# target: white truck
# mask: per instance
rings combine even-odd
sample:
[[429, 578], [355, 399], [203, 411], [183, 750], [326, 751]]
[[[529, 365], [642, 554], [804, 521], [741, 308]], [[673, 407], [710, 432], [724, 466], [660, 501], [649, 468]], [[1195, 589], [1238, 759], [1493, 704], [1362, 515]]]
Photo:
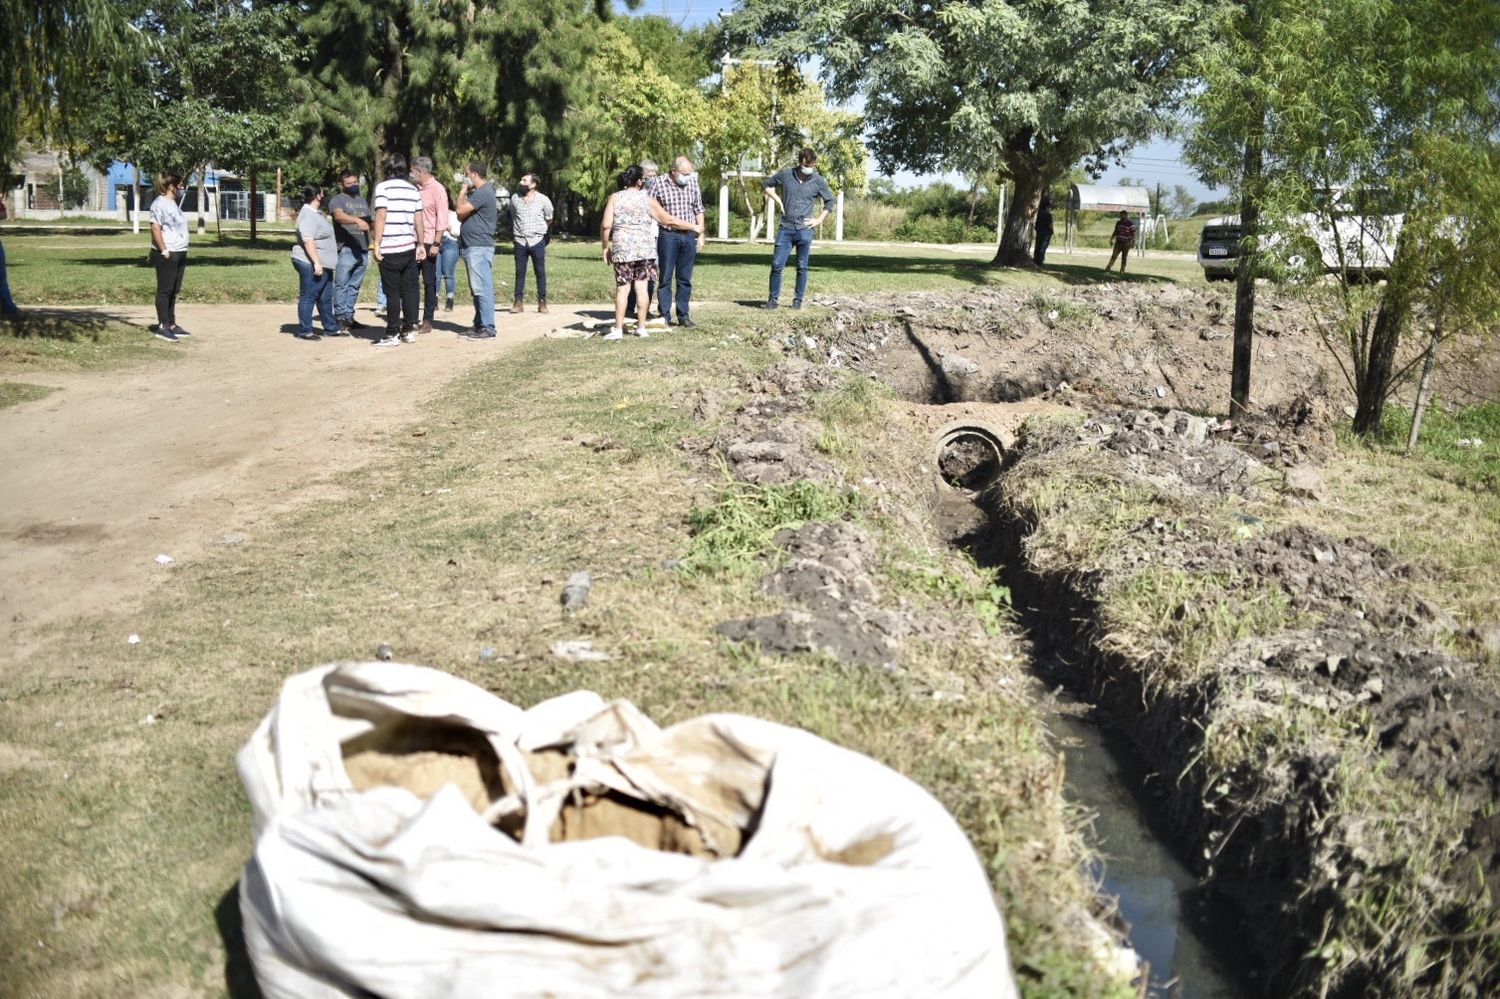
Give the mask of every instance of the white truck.
[[[1377, 280], [1385, 276], [1392, 262], [1404, 215], [1383, 211], [1388, 200], [1383, 191], [1366, 189], [1340, 189], [1318, 193], [1319, 209], [1293, 217], [1286, 225], [1266, 225], [1261, 249], [1274, 252], [1285, 245], [1287, 262], [1294, 268], [1303, 266], [1315, 251], [1321, 260], [1323, 273], [1338, 274], [1348, 281]], [[1207, 280], [1232, 279], [1235, 275], [1242, 236], [1239, 215], [1212, 218], [1205, 223], [1200, 237], [1197, 259]]]

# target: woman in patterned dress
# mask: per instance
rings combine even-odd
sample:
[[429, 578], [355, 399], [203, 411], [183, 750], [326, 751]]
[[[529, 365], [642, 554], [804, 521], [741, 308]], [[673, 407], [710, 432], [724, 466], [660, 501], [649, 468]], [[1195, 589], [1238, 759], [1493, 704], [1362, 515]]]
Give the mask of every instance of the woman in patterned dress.
[[604, 211], [601, 228], [604, 261], [614, 267], [616, 285], [614, 326], [604, 340], [623, 339], [626, 303], [633, 285], [635, 290], [638, 310], [636, 334], [641, 337], [649, 336], [646, 326], [649, 306], [647, 284], [656, 278], [656, 242], [652, 234], [651, 221], [665, 228], [702, 233], [697, 223], [678, 219], [668, 213], [644, 190], [644, 173], [639, 165], [631, 165], [620, 175], [620, 190], [611, 196]]

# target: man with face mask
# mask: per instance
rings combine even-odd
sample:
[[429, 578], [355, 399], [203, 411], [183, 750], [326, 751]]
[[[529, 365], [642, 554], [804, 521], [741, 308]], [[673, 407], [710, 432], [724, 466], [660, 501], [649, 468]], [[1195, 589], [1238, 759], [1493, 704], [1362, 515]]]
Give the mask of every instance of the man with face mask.
[[[803, 148], [798, 155], [798, 167], [783, 169], [766, 182], [764, 189], [767, 197], [779, 206], [783, 214], [779, 228], [771, 268], [768, 299], [762, 308], [775, 309], [778, 305], [783, 270], [794, 246], [797, 252], [797, 274], [793, 308], [801, 309], [806, 289], [810, 252], [814, 230], [826, 217], [835, 200], [826, 182], [816, 171], [817, 154], [810, 148]], [[813, 202], [820, 199], [822, 203], [820, 213], [813, 217]]]
[[515, 260], [515, 283], [512, 313], [522, 313], [528, 260], [532, 262], [535, 271], [538, 297], [538, 312], [547, 313], [546, 261], [545, 255], [550, 225], [554, 216], [553, 204], [548, 197], [539, 193], [537, 175], [529, 173], [522, 176], [517, 192], [512, 195], [511, 205]]
[[668, 177], [649, 188], [652, 197], [673, 217], [695, 225], [697, 232], [674, 229], [660, 229], [657, 239], [657, 254], [659, 269], [660, 313], [664, 321], [671, 322], [675, 298], [678, 326], [690, 328], [696, 325], [690, 318], [692, 276], [697, 253], [704, 246], [704, 208], [701, 192], [691, 161], [685, 156], [677, 156]]
[[324, 335], [349, 335], [350, 331], [365, 326], [355, 319], [355, 311], [366, 267], [371, 217], [369, 205], [361, 195], [358, 174], [346, 169], [340, 176], [340, 191], [329, 201], [328, 206], [334, 222], [338, 248], [338, 263], [335, 271], [334, 304], [337, 332]]

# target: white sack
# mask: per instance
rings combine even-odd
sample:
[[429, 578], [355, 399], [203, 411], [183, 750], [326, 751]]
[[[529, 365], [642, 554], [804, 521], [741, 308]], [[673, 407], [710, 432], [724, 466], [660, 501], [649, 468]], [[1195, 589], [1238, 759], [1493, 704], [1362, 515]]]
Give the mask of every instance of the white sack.
[[[1013, 997], [1004, 929], [983, 870], [964, 834], [937, 801], [899, 773], [799, 730], [737, 715], [709, 715], [662, 730], [625, 701], [606, 705], [595, 693], [577, 692], [522, 710], [465, 681], [422, 667], [374, 662], [320, 668], [287, 680], [278, 703], [236, 758], [253, 809], [257, 841], [240, 886], [244, 931], [258, 980], [268, 999], [375, 995], [388, 999], [452, 996], [665, 997]], [[340, 744], [406, 715], [476, 728], [488, 737], [508, 775], [525, 786], [526, 828], [522, 844], [490, 825], [451, 784], [425, 802], [400, 787], [355, 791], [344, 770]], [[738, 856], [716, 860], [649, 849], [620, 837], [550, 844], [546, 831], [568, 785], [603, 785], [644, 800], [667, 804], [709, 836], [715, 822], [758, 823]], [[572, 780], [540, 787], [527, 773], [520, 751], [561, 746], [580, 757]], [[863, 867], [827, 859], [873, 841], [890, 852]]]

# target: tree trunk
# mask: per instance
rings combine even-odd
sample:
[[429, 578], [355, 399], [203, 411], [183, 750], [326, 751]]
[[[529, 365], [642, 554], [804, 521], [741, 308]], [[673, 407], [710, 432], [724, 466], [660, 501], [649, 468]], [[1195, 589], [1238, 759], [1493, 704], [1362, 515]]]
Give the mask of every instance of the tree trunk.
[[197, 201], [197, 210], [198, 218], [197, 233], [202, 236], [206, 231], [206, 221], [203, 216], [206, 200], [206, 183], [205, 179], [206, 167], [200, 167], [198, 174]]
[[996, 255], [991, 266], [1035, 267], [1032, 249], [1033, 223], [1040, 200], [1047, 188], [1050, 178], [1033, 169], [1013, 169], [1015, 184], [1014, 196], [1009, 206]]
[[257, 242], [259, 208], [257, 186], [257, 171], [253, 168], [249, 171], [250, 189], [249, 209], [250, 227], [250, 242], [253, 247]]
[[1239, 419], [1249, 410], [1253, 353], [1255, 297], [1255, 273], [1258, 256], [1259, 198], [1263, 167], [1263, 152], [1261, 135], [1257, 130], [1246, 138], [1242, 172], [1242, 192], [1240, 209], [1241, 245], [1236, 270], [1236, 288], [1232, 359], [1230, 416], [1231, 420]]
[[1422, 370], [1419, 378], [1411, 425], [1405, 452], [1410, 455], [1414, 450], [1418, 442], [1423, 419], [1430, 400], [1430, 381], [1437, 351], [1443, 337], [1441, 312], [1439, 311], [1424, 358]]
[[1385, 401], [1392, 379], [1396, 352], [1411, 315], [1410, 290], [1405, 276], [1393, 267], [1375, 321], [1369, 347], [1368, 362], [1363, 371], [1357, 374], [1356, 385], [1357, 402], [1353, 430], [1363, 436], [1374, 436], [1380, 431]]

